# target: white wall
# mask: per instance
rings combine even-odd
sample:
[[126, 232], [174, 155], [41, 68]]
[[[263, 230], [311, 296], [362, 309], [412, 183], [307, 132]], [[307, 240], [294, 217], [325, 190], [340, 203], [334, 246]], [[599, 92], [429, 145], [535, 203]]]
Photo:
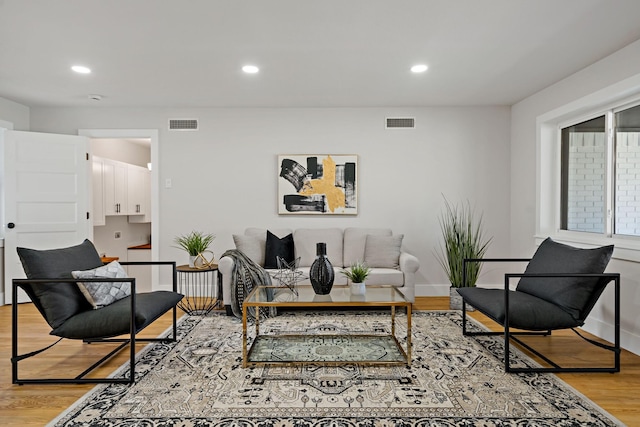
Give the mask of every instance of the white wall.
[[[512, 256], [530, 256], [535, 249], [536, 219], [536, 119], [540, 116], [636, 75], [640, 72], [640, 40], [567, 78], [535, 94], [512, 107], [511, 122], [511, 156], [510, 160], [511, 194], [511, 245]], [[609, 265], [608, 271], [622, 273], [622, 295], [621, 322], [623, 346], [640, 354], [640, 264], [614, 259]], [[611, 308], [600, 304], [594, 311], [587, 325], [587, 329], [611, 339]]]
[[22, 131], [29, 130], [29, 126], [30, 112], [29, 108], [25, 106], [1, 97], [0, 98], [0, 120], [12, 123], [13, 125], [13, 129]]
[[[469, 198], [485, 216], [488, 233], [495, 237], [489, 254], [508, 254], [509, 221], [509, 107], [448, 108], [379, 108], [299, 109], [84, 109], [32, 108], [31, 125], [33, 131], [75, 134], [79, 128], [159, 129], [160, 235], [154, 242], [160, 245], [160, 257], [186, 262], [186, 254], [173, 247], [173, 237], [195, 229], [215, 233], [217, 237], [213, 246], [216, 257], [233, 246], [232, 233], [242, 233], [246, 226], [278, 227], [341, 227], [356, 226], [387, 227], [405, 235], [404, 247], [420, 258], [421, 266], [418, 277], [418, 295], [448, 294], [447, 280], [432, 254], [439, 237], [437, 217], [443, 205], [443, 193], [451, 202]], [[357, 217], [277, 216], [276, 204], [277, 155], [304, 153], [359, 154], [359, 213]], [[199, 132], [171, 132], [167, 130], [168, 118], [198, 118]], [[384, 130], [385, 117], [416, 117], [415, 130]], [[500, 281], [489, 272], [480, 281]], [[164, 188], [165, 179], [172, 179], [172, 188]]]

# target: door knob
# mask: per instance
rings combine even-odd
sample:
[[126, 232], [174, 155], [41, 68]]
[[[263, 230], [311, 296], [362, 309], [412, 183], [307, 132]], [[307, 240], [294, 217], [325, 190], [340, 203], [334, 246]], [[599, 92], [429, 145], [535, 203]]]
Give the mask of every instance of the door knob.
[[7, 226], [10, 230], [11, 229], [15, 228], [15, 224], [11, 222], [7, 224]]

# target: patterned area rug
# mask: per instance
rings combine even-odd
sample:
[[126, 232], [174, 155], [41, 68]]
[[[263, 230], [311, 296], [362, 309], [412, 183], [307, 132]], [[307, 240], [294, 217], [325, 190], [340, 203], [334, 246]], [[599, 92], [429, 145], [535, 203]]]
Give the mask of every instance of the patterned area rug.
[[[447, 311], [415, 312], [412, 319], [413, 359], [412, 366], [324, 366], [310, 364], [294, 367], [264, 367], [242, 368], [241, 339], [241, 323], [237, 319], [214, 313], [206, 317], [186, 316], [179, 323], [179, 343], [150, 345], [137, 362], [135, 385], [99, 385], [49, 426], [253, 426], [257, 427], [280, 426], [508, 426], [611, 426], [622, 425], [552, 374], [505, 374], [500, 359], [502, 344], [498, 337], [462, 337], [460, 313]], [[272, 334], [311, 331], [321, 335], [344, 329], [355, 332], [386, 331], [390, 329], [389, 316], [368, 312], [299, 312], [283, 314], [261, 322], [261, 331]], [[307, 351], [335, 351], [336, 341], [318, 339], [318, 347]], [[515, 350], [514, 363], [528, 365], [534, 362]], [[396, 320], [397, 336], [403, 336], [406, 319], [401, 315]], [[334, 349], [323, 347], [329, 341]]]

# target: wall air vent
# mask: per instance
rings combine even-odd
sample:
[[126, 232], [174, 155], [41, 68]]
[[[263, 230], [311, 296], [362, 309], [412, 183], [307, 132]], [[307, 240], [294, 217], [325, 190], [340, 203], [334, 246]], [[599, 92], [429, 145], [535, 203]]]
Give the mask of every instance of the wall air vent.
[[386, 118], [386, 129], [411, 129], [415, 128], [415, 118]]
[[180, 131], [198, 131], [198, 119], [169, 119], [169, 130]]

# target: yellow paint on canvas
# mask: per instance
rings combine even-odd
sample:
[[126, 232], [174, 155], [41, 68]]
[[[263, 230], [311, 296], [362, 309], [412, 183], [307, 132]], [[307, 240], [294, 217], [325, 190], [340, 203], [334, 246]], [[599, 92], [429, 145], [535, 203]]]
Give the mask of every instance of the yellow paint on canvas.
[[312, 179], [300, 192], [300, 194], [305, 195], [323, 194], [326, 195], [328, 207], [331, 212], [335, 212], [336, 209], [345, 207], [345, 195], [343, 190], [335, 186], [336, 165], [331, 156], [327, 156], [323, 161], [323, 177], [320, 179]]

